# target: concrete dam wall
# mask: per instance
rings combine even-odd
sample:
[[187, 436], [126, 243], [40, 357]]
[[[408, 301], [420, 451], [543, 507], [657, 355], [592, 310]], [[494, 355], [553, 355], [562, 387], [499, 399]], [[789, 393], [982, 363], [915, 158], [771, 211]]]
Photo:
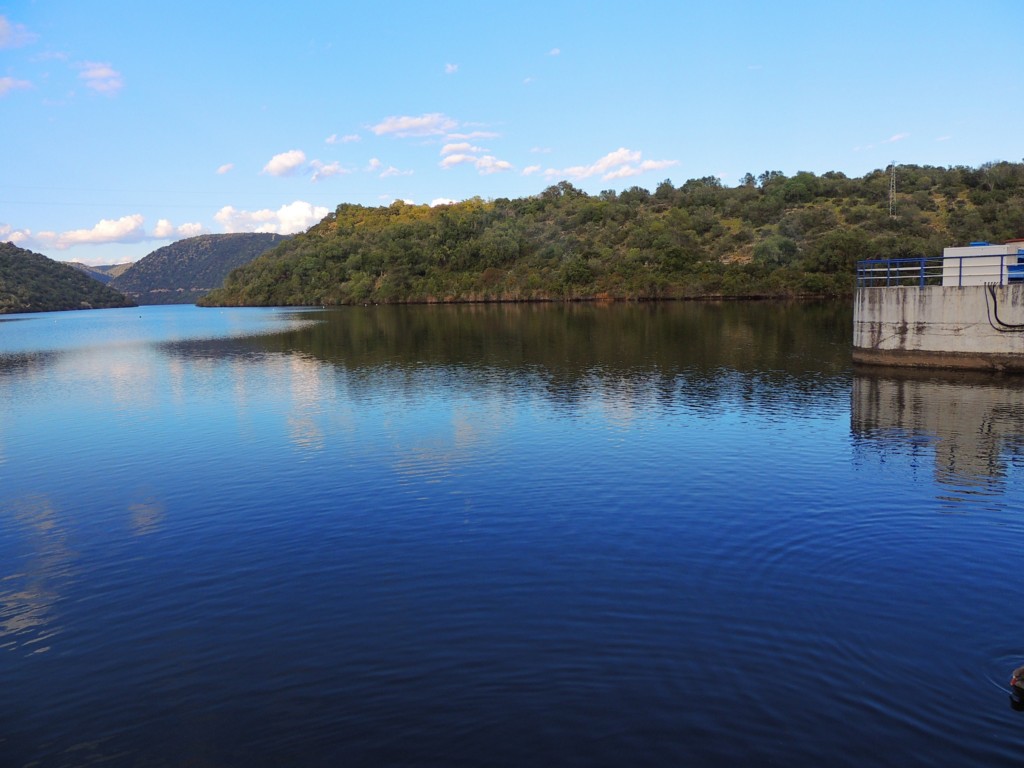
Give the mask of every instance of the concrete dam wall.
[[1024, 282], [1005, 285], [861, 287], [856, 291], [854, 307], [853, 358], [855, 362], [880, 365], [1024, 372]]

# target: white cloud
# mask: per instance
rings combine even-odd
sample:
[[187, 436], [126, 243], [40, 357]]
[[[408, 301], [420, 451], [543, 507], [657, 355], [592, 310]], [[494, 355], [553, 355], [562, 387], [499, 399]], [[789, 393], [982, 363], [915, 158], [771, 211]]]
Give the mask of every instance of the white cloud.
[[31, 230], [15, 230], [11, 225], [0, 225], [0, 241], [7, 241], [16, 244], [23, 242], [31, 241], [32, 237]]
[[15, 230], [9, 225], [0, 225], [0, 240], [6, 240], [27, 247], [42, 247], [63, 250], [80, 245], [130, 244], [153, 240], [162, 240], [196, 236], [207, 231], [200, 223], [187, 223], [176, 227], [168, 219], [159, 219], [151, 233], [146, 233], [144, 226], [144, 217], [139, 213], [115, 219], [102, 219], [91, 228], [70, 230], [62, 232], [42, 231], [33, 234], [31, 230]]
[[194, 237], [205, 233], [206, 229], [203, 225], [197, 222], [193, 222], [191, 223], [187, 223], [177, 226], [177, 233], [183, 237]]
[[671, 160], [652, 160], [642, 161], [642, 155], [641, 151], [619, 148], [589, 165], [583, 166], [574, 166], [560, 170], [556, 169], [549, 169], [544, 172], [545, 176], [569, 178], [579, 180], [597, 175], [606, 180], [621, 178], [637, 175], [652, 170], [658, 170], [677, 165], [679, 161]]
[[339, 137], [337, 134], [333, 134], [325, 139], [325, 143], [332, 145], [340, 143], [352, 143], [361, 141], [361, 137], [357, 134], [350, 134]]
[[457, 127], [458, 123], [454, 120], [441, 113], [429, 113], [417, 117], [409, 116], [390, 116], [370, 128], [377, 136], [390, 134], [400, 137], [442, 135]]
[[457, 201], [447, 198], [436, 198], [429, 203], [429, 207], [435, 207], [443, 205], [451, 205], [456, 203]]
[[295, 201], [274, 211], [267, 209], [252, 211], [239, 210], [230, 205], [222, 207], [213, 217], [228, 233], [239, 232], [257, 232], [287, 234], [292, 234], [305, 230], [322, 219], [329, 212], [326, 207], [316, 206], [304, 201]]
[[524, 86], [525, 85], [529, 85], [533, 83], [535, 78], [531, 77], [525, 77], [523, 81]]
[[529, 151], [532, 153], [536, 153], [547, 154], [552, 152], [552, 149], [549, 147], [538, 147], [534, 146]]
[[376, 158], [371, 158], [366, 169], [367, 173], [375, 173], [384, 167], [380, 174], [380, 178], [389, 178], [393, 176], [412, 176], [414, 171], [400, 171], [391, 164], [385, 169], [383, 163]]
[[176, 227], [168, 219], [159, 219], [152, 232], [152, 237], [156, 239], [186, 238], [196, 236], [204, 233], [205, 229], [201, 223], [186, 223]]
[[661, 161], [643, 161], [637, 166], [627, 164], [622, 166], [617, 169], [606, 174], [601, 178], [608, 180], [622, 178], [639, 175], [646, 172], [654, 170], [661, 170], [678, 164], [678, 161], [663, 160]]
[[36, 35], [28, 31], [24, 25], [11, 23], [5, 16], [0, 15], [0, 49], [20, 47], [33, 42], [37, 39]]
[[497, 132], [487, 131], [472, 131], [474, 132], [462, 133], [451, 133], [446, 136], [447, 140], [457, 141], [479, 139], [488, 139], [497, 138], [501, 135]]
[[30, 60], [34, 62], [57, 61], [67, 62], [71, 57], [68, 53], [60, 51], [45, 51], [32, 57]]
[[223, 175], [229, 172], [234, 169], [234, 163], [225, 163], [217, 168], [216, 173], [219, 175]]
[[314, 160], [309, 164], [315, 169], [311, 180], [315, 182], [323, 178], [327, 178], [332, 176], [352, 173], [353, 171], [340, 165], [338, 161], [326, 164], [319, 160]]
[[950, 140], [953, 137], [949, 135], [944, 135], [936, 138], [935, 141], [940, 142], [942, 142]]
[[476, 156], [460, 153], [447, 155], [441, 162], [440, 166], [445, 169], [447, 169], [459, 164], [468, 163], [474, 163], [478, 160]]
[[459, 64], [446, 63], [444, 70], [445, 74], [451, 75], [456, 73], [459, 68]]
[[475, 166], [481, 175], [489, 175], [513, 169], [512, 164], [507, 161], [498, 159], [492, 156], [488, 155], [480, 158], [476, 161]]
[[528, 176], [536, 173], [541, 170], [541, 165], [531, 165], [523, 169], [522, 174], [524, 176]]
[[[62, 250], [85, 245], [131, 244], [154, 240], [180, 239], [200, 235], [208, 231], [206, 227], [196, 221], [175, 226], [167, 219], [159, 219], [151, 232], [145, 232], [144, 217], [139, 213], [115, 219], [102, 219], [92, 227], [58, 232], [45, 230], [34, 233], [28, 229], [16, 230], [11, 225], [0, 224], [0, 241], [10, 241], [22, 247], [37, 249], [46, 248]], [[103, 263], [108, 257], [103, 257], [93, 263]]]
[[80, 70], [79, 78], [85, 81], [85, 86], [99, 92], [114, 94], [124, 86], [122, 75], [108, 63], [102, 62], [83, 62], [76, 65]]
[[134, 214], [116, 219], [102, 219], [90, 229], [69, 230], [61, 233], [51, 232], [38, 232], [36, 239], [51, 247], [61, 250], [77, 245], [119, 243], [137, 243], [148, 239], [143, 226], [144, 218], [141, 214]]
[[595, 175], [608, 173], [612, 168], [626, 163], [639, 161], [642, 156], [642, 152], [621, 148], [604, 156], [594, 163], [588, 166], [574, 166], [566, 169], [565, 174], [577, 178], [585, 178]]
[[512, 164], [507, 161], [500, 160], [490, 155], [480, 156], [459, 152], [445, 156], [439, 165], [446, 170], [461, 164], [472, 164], [481, 175], [488, 175], [512, 169]]
[[174, 228], [170, 221], [166, 219], [159, 219], [153, 230], [154, 237], [161, 239], [171, 237], [174, 233]]
[[12, 77], [0, 77], [0, 96], [4, 95], [10, 91], [18, 89], [26, 89], [32, 87], [32, 83], [28, 81], [16, 79]]
[[228, 205], [223, 207], [214, 215], [214, 219], [224, 228], [227, 233], [242, 232], [277, 232], [279, 220], [275, 212], [269, 209], [264, 209], [257, 211], [236, 210], [233, 206]]
[[853, 147], [853, 151], [857, 152], [873, 150], [877, 148], [878, 144], [882, 144], [882, 145], [895, 143], [911, 137], [909, 133], [897, 133], [877, 143], [866, 144]]
[[329, 212], [326, 207], [313, 205], [303, 201], [296, 201], [290, 204], [281, 207], [278, 211], [278, 216], [280, 224], [279, 234], [290, 234], [305, 230], [325, 217]]
[[300, 150], [291, 150], [286, 152], [275, 155], [264, 167], [262, 172], [274, 176], [285, 176], [293, 173], [306, 162], [306, 157], [304, 152]]
[[443, 146], [440, 152], [441, 156], [453, 153], [475, 153], [486, 152], [489, 150], [475, 146], [467, 142], [460, 142], [458, 143], [450, 143]]
[[558, 56], [561, 54], [561, 50], [556, 47], [551, 49], [548, 53], [549, 56]]

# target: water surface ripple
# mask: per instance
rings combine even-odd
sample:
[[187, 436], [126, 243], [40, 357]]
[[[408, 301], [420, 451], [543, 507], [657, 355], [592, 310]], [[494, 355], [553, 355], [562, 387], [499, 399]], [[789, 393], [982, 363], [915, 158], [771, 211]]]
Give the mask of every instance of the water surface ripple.
[[849, 306], [756, 304], [367, 307], [333, 310], [210, 310], [164, 307], [26, 316], [0, 326], [0, 681], [0, 764], [16, 766], [178, 766], [867, 765], [1013, 765], [1024, 747], [1024, 715], [1008, 705], [1008, 672], [1024, 662], [1022, 578], [1015, 567], [1024, 530], [1024, 382], [1011, 378], [922, 375], [851, 368]]

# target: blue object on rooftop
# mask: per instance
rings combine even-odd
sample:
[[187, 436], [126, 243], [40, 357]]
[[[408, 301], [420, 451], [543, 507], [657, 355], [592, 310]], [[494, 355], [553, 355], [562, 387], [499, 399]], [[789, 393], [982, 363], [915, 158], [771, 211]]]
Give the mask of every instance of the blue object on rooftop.
[[975, 241], [977, 242], [972, 242], [971, 241], [970, 246], [986, 246], [991, 244], [985, 241]]

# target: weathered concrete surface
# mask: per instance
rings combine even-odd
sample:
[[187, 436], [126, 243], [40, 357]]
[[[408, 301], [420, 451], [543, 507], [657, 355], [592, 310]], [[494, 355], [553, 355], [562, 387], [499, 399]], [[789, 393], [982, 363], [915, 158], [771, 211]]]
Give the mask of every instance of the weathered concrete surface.
[[931, 286], [921, 288], [907, 287], [862, 288], [856, 292], [854, 308], [853, 357], [855, 362], [884, 365], [1024, 372], [1024, 284], [994, 286], [994, 296], [990, 295], [988, 286], [953, 287]]

